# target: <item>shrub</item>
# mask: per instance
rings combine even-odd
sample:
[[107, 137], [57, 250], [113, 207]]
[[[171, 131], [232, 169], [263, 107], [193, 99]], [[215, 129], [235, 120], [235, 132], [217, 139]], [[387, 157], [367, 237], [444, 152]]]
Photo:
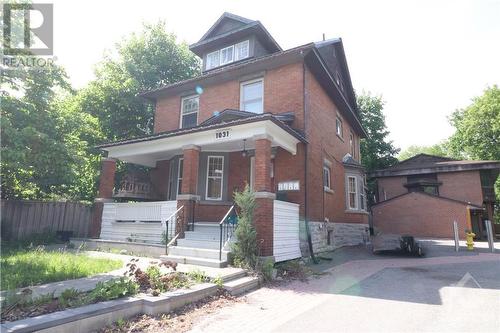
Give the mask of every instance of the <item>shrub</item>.
[[257, 253], [257, 238], [256, 231], [253, 225], [253, 221], [254, 211], [256, 206], [254, 193], [252, 192], [247, 184], [243, 192], [235, 192], [234, 197], [235, 202], [238, 207], [239, 214], [238, 215], [238, 224], [235, 232], [236, 236], [236, 240], [232, 247], [234, 258], [234, 265], [250, 268], [254, 268], [256, 263]]
[[131, 280], [127, 278], [122, 277], [122, 278], [111, 280], [104, 282], [99, 282], [89, 295], [90, 300], [93, 302], [104, 301], [116, 299], [121, 297], [134, 295], [138, 292], [139, 288], [138, 284]]
[[209, 281], [209, 279], [204, 272], [198, 269], [196, 269], [191, 271], [187, 274], [190, 279], [197, 283], [201, 283]]

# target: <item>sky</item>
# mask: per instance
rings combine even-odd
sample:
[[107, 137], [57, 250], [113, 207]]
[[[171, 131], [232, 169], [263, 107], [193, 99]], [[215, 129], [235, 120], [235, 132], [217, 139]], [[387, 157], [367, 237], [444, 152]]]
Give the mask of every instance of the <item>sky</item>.
[[353, 85], [358, 94], [364, 91], [381, 96], [386, 103], [384, 111], [390, 136], [396, 146], [404, 149], [411, 145], [431, 145], [449, 137], [453, 132], [447, 117], [455, 110], [470, 105], [472, 97], [481, 95], [485, 88], [494, 84], [500, 85], [500, 0], [369, 1], [354, 0], [304, 1], [239, 0], [185, 1], [155, 1], [151, 0], [131, 1], [94, 1], [54, 0], [54, 54], [67, 71], [74, 87], [82, 88], [93, 78], [94, 65], [100, 61], [107, 50], [112, 50], [115, 44], [131, 33], [140, 31], [144, 22], [166, 21], [168, 31], [176, 34], [179, 40], [190, 44], [198, 41], [224, 11], [261, 21], [281, 46], [285, 49], [322, 39], [323, 34], [328, 38], [342, 37]]

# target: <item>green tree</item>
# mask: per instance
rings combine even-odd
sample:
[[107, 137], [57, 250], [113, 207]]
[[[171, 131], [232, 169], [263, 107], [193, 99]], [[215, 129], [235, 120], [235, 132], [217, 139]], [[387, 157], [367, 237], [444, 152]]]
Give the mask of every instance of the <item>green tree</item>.
[[500, 160], [500, 89], [495, 85], [486, 89], [482, 96], [474, 98], [471, 104], [465, 108], [456, 111], [451, 115], [450, 120], [451, 124], [455, 127], [456, 131], [450, 138], [450, 148], [455, 155], [461, 155], [466, 158], [484, 160]]
[[254, 211], [256, 207], [255, 197], [249, 186], [247, 184], [242, 192], [234, 192], [234, 198], [235, 202], [238, 207], [239, 211], [237, 228], [235, 232], [236, 240], [232, 245], [232, 250], [235, 260], [235, 264], [241, 266], [248, 268], [255, 268], [257, 257], [258, 248], [257, 247], [257, 235], [253, 223]]
[[1, 90], [2, 141], [1, 145], [2, 163], [1, 174], [2, 198], [33, 199], [66, 198], [71, 199], [80, 198], [76, 184], [88, 166], [86, 152], [88, 145], [99, 132], [98, 120], [88, 115], [60, 107], [57, 96], [61, 94], [71, 95], [72, 91], [64, 70], [58, 65], [43, 67], [10, 67], [4, 69]]
[[388, 140], [389, 131], [387, 129], [385, 122], [385, 117], [383, 113], [384, 102], [380, 96], [373, 96], [369, 93], [364, 93], [356, 98], [360, 114], [361, 122], [369, 136], [365, 139], [361, 139], [361, 161], [367, 172], [388, 167], [398, 162], [395, 156], [400, 150], [395, 148], [392, 141]]
[[399, 161], [405, 160], [414, 156], [422, 153], [436, 156], [447, 157], [452, 157], [447, 146], [448, 144], [445, 140], [445, 142], [440, 143], [429, 146], [412, 145], [407, 148], [399, 153], [398, 158]]
[[143, 135], [152, 129], [153, 106], [138, 95], [142, 92], [196, 76], [200, 73], [200, 63], [198, 59], [189, 49], [186, 43], [178, 43], [175, 35], [166, 32], [164, 22], [160, 21], [156, 24], [150, 25], [146, 24], [140, 33], [132, 35], [116, 45], [114, 56], [109, 55], [98, 65], [95, 73], [96, 79], [79, 92], [78, 108], [98, 118], [105, 134], [105, 140], [109, 141]]
[[[456, 110], [451, 116], [450, 121], [456, 130], [449, 140], [449, 146], [454, 155], [461, 156], [468, 159], [485, 160], [500, 160], [500, 89], [495, 85], [486, 89], [482, 95], [473, 99], [471, 104], [463, 109]], [[500, 178], [496, 181], [495, 188], [497, 202], [500, 202]], [[496, 212], [496, 219], [500, 224], [500, 207], [497, 203]]]

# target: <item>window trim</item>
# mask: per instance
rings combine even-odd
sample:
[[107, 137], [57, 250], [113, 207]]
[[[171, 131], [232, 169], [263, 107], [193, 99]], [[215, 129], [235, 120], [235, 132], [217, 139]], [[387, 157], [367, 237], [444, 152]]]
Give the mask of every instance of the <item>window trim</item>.
[[[244, 109], [244, 91], [243, 87], [247, 85], [253, 84], [259, 82], [261, 82], [262, 86], [262, 98], [261, 96], [262, 104], [262, 112], [258, 113], [254, 113], [256, 114], [260, 114], [264, 113], [264, 90], [265, 92], [264, 83], [264, 79], [265, 78], [262, 77], [258, 78], [241, 82], [240, 83], [240, 110], [243, 111], [247, 111], [245, 110]], [[252, 111], [248, 111], [246, 112], [250, 112]]]
[[[349, 210], [358, 210], [358, 188], [357, 190], [358, 182], [358, 177], [353, 175], [348, 175], [347, 178], [347, 195], [348, 193], [347, 200], [347, 206]], [[354, 179], [354, 191], [355, 192], [351, 192], [350, 183], [350, 178]], [[354, 207], [351, 206], [351, 204], [350, 197], [352, 193], [354, 193]]]
[[[206, 167], [207, 171], [206, 176], [206, 183], [205, 200], [212, 201], [222, 201], [223, 196], [224, 180], [224, 172], [225, 174], [224, 165], [224, 156], [218, 155], [210, 155], [208, 156], [207, 157], [207, 162]], [[208, 197], [208, 191], [209, 167], [210, 163], [209, 163], [211, 158], [218, 158], [222, 159], [222, 174], [220, 178], [221, 179], [220, 192], [220, 198], [212, 198]], [[217, 177], [211, 176], [211, 178], [215, 178]]]
[[[234, 57], [233, 55], [234, 62], [245, 59], [250, 57], [250, 42], [248, 39], [241, 42], [237, 43], [233, 45], [234, 47]], [[237, 58], [236, 56], [237, 52], [236, 54], [237, 45], [241, 45], [242, 44], [246, 44], [247, 48], [247, 53], [246, 57], [241, 58]]]
[[[224, 48], [220, 49], [219, 54], [219, 66], [225, 65], [231, 63], [235, 61], [234, 59], [235, 51], [235, 44]], [[223, 61], [222, 52], [228, 49], [232, 49], [232, 56], [230, 61], [224, 62]]]
[[[336, 116], [336, 134], [339, 138], [343, 139], [343, 123], [342, 119], [338, 116]], [[338, 129], [337, 124], [340, 123], [340, 134], [338, 133]]]
[[[193, 95], [185, 96], [181, 98], [180, 115], [179, 125], [179, 129], [181, 129], [183, 128], [182, 124], [183, 116], [185, 115], [189, 115], [195, 113], [197, 114], [196, 121], [196, 126], [198, 125], [199, 117], [198, 117], [200, 109], [200, 96], [199, 94], [195, 94]], [[199, 98], [198, 99], [198, 109], [196, 112], [192, 112], [185, 114], [183, 114], [184, 105], [184, 101], [195, 97]]]
[[180, 177], [181, 169], [181, 162], [183, 163], [184, 158], [182, 157], [178, 160], [177, 177], [177, 196], [181, 194], [181, 187], [179, 185], [179, 181], [182, 181], [183, 179], [183, 177]]
[[[213, 52], [207, 53], [206, 58], [205, 70], [207, 70], [219, 67], [220, 66], [220, 49], [214, 51]], [[218, 61], [216, 65], [214, 66], [208, 67], [208, 59], [210, 55], [214, 54], [217, 53], [218, 55]]]
[[[329, 166], [325, 165], [323, 165], [323, 188], [325, 191], [332, 190], [331, 177], [331, 171]], [[328, 178], [327, 176], [328, 184], [326, 187], [325, 183], [325, 170], [328, 174]]]

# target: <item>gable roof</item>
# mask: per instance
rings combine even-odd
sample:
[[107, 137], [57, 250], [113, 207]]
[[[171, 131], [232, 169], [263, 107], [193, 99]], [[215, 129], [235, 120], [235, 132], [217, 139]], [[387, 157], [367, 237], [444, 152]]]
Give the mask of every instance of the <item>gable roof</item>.
[[377, 170], [370, 174], [370, 177], [382, 177], [401, 176], [440, 172], [451, 172], [477, 170], [490, 169], [500, 169], [500, 161], [488, 160], [490, 161], [456, 160], [451, 158], [431, 155], [422, 153], [402, 161], [391, 167], [385, 169]]
[[[263, 25], [260, 21], [251, 20], [240, 16], [225, 12], [210, 28], [202, 37], [199, 41], [189, 46], [190, 50], [202, 58], [204, 52], [206, 52], [211, 49], [223, 39], [238, 39], [253, 34], [257, 37], [265, 48], [272, 53], [275, 52], [282, 51], [282, 49]], [[218, 32], [218, 29], [222, 29], [224, 26], [224, 30]]]

